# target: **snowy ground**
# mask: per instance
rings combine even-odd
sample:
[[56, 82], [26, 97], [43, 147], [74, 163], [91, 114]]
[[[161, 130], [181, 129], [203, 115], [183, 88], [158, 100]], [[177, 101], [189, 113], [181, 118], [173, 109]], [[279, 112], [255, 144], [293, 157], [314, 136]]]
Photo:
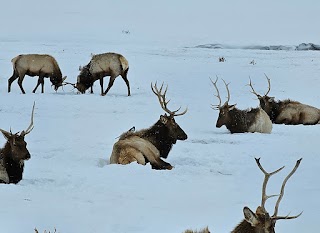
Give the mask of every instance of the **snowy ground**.
[[[250, 76], [257, 92], [265, 93], [267, 89], [266, 73], [271, 80], [271, 95], [279, 99], [291, 98], [320, 108], [320, 53], [316, 51], [274, 51], [194, 48], [198, 45], [211, 44], [226, 44], [234, 47], [276, 45], [291, 46], [309, 42], [319, 44], [319, 33], [315, 29], [314, 22], [319, 22], [319, 3], [311, 0], [301, 2], [288, 0], [282, 1], [271, 0], [265, 5], [252, 0], [237, 2], [204, 0], [198, 1], [138, 1], [76, 0], [51, 2], [35, 0], [2, 1], [0, 23], [0, 128], [14, 132], [24, 130], [29, 124], [32, 105], [36, 101], [35, 118], [35, 128], [26, 138], [31, 157], [25, 164], [24, 179], [17, 185], [1, 185], [0, 233], [31, 233], [36, 226], [40, 232], [56, 228], [59, 233], [164, 233], [178, 233], [188, 228], [197, 229], [208, 226], [213, 233], [230, 232], [243, 218], [242, 208], [247, 206], [254, 210], [260, 203], [263, 176], [253, 158], [261, 156], [261, 164], [270, 171], [286, 165], [284, 170], [270, 180], [267, 193], [278, 193], [283, 179], [292, 168], [298, 158], [303, 157], [301, 166], [289, 181], [279, 211], [280, 215], [304, 213], [297, 220], [279, 221], [276, 227], [276, 232], [317, 232], [319, 211], [320, 178], [318, 174], [320, 163], [318, 146], [320, 133], [319, 126], [294, 126], [274, 125], [272, 134], [230, 134], [225, 127], [215, 128], [218, 112], [210, 109], [210, 104], [218, 104], [209, 77], [214, 79], [216, 75], [230, 83], [231, 103], [242, 109], [258, 106], [258, 101], [247, 86]], [[91, 53], [97, 54], [110, 51], [121, 53], [128, 59], [130, 67], [128, 76], [132, 89], [132, 96], [128, 98], [125, 84], [120, 77], [106, 97], [101, 97], [99, 83], [95, 84], [95, 94], [78, 95], [69, 85], [55, 93], [46, 78], [45, 94], [31, 94], [38, 78], [25, 77], [24, 84], [27, 95], [22, 95], [16, 81], [12, 85], [12, 92], [7, 94], [7, 80], [12, 74], [11, 59], [21, 53], [48, 53], [56, 58], [64, 75], [68, 76], [67, 81], [74, 83], [79, 72], [78, 67], [89, 62]], [[125, 166], [107, 164], [113, 145], [120, 134], [134, 126], [138, 129], [149, 127], [156, 122], [163, 111], [150, 88], [150, 82], [163, 82], [169, 85], [168, 96], [171, 100], [169, 108], [188, 107], [188, 113], [175, 119], [188, 135], [188, 140], [175, 144], [167, 160], [175, 167], [170, 171], [156, 171], [147, 166], [132, 164]], [[268, 210], [273, 213], [274, 199], [267, 202]], [[224, 86], [220, 80], [221, 97], [226, 97]], [[227, 59], [223, 64], [217, 61], [222, 55]], [[0, 136], [0, 147], [6, 141]], [[254, 59], [257, 65], [249, 64]]]
[[[199, 228], [207, 226], [214, 232], [230, 232], [237, 223], [243, 219], [242, 208], [247, 205], [254, 210], [259, 205], [263, 175], [255, 165], [254, 157], [261, 157], [261, 162], [268, 171], [286, 165], [286, 169], [269, 181], [269, 193], [278, 193], [283, 178], [294, 165], [296, 160], [303, 156], [301, 166], [288, 183], [279, 214], [283, 215], [304, 212], [297, 220], [279, 221], [275, 229], [280, 232], [315, 232], [320, 205], [318, 199], [320, 191], [318, 139], [320, 135], [319, 126], [294, 126], [274, 125], [272, 134], [231, 134], [224, 128], [216, 129], [215, 124], [218, 113], [209, 107], [217, 103], [209, 77], [219, 76], [230, 83], [231, 103], [236, 103], [239, 108], [255, 107], [259, 104], [247, 85], [250, 76], [257, 92], [264, 93], [268, 87], [264, 73], [271, 79], [271, 95], [279, 99], [290, 98], [319, 107], [319, 89], [320, 53], [311, 51], [214, 50], [179, 47], [135, 45], [115, 43], [108, 46], [101, 42], [93, 44], [61, 42], [41, 42], [3, 41], [0, 64], [1, 128], [15, 132], [26, 128], [29, 124], [32, 102], [36, 101], [35, 120], [35, 129], [26, 137], [32, 157], [25, 165], [24, 179], [17, 185], [1, 185], [2, 204], [0, 210], [1, 232], [33, 232], [34, 226], [40, 230], [57, 228], [60, 233], [71, 232], [83, 233], [96, 232], [181, 232], [187, 228]], [[50, 87], [49, 80], [45, 80], [45, 94], [31, 93], [37, 79], [26, 77], [24, 85], [27, 95], [22, 95], [15, 81], [12, 87], [12, 93], [7, 94], [7, 79], [12, 73], [10, 59], [18, 53], [28, 53], [32, 51], [52, 54], [57, 59], [64, 75], [68, 76], [68, 82], [75, 82], [79, 66], [88, 63], [91, 53], [102, 51], [116, 51], [123, 54], [130, 63], [129, 78], [132, 88], [132, 97], [126, 97], [126, 87], [122, 79], [117, 79], [113, 88], [105, 98], [99, 95], [99, 83], [95, 84], [95, 94], [78, 95], [70, 86], [55, 93]], [[132, 164], [125, 166], [107, 164], [116, 137], [133, 126], [137, 129], [146, 128], [155, 123], [163, 112], [150, 88], [150, 82], [164, 82], [169, 85], [168, 97], [172, 99], [169, 106], [173, 109], [180, 106], [189, 108], [188, 113], [175, 119], [188, 135], [188, 140], [175, 144], [167, 160], [176, 168], [170, 171], [156, 171], [147, 166]], [[219, 81], [222, 97], [226, 96], [224, 86]], [[218, 63], [218, 56], [226, 57], [226, 63]], [[273, 201], [268, 201], [268, 208], [273, 213]], [[256, 65], [249, 64], [252, 59], [256, 60]]]

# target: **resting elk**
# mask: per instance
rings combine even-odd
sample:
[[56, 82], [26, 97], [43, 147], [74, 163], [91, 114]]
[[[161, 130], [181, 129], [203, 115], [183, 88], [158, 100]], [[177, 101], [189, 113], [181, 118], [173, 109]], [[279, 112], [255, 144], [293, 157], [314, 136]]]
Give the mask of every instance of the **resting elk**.
[[[298, 218], [302, 213], [294, 216], [278, 216], [279, 205], [284, 195], [285, 186], [290, 177], [293, 175], [298, 168], [302, 159], [297, 160], [296, 164], [292, 171], [287, 175], [282, 184], [280, 194], [278, 195], [266, 195], [266, 188], [270, 177], [275, 174], [282, 170], [284, 166], [275, 171], [269, 173], [264, 169], [260, 163], [260, 159], [255, 158], [256, 162], [259, 168], [264, 175], [264, 179], [262, 187], [262, 196], [261, 205], [257, 207], [256, 211], [255, 213], [247, 207], [244, 207], [243, 211], [244, 215], [244, 220], [239, 223], [234, 229], [231, 233], [275, 233], [275, 225], [278, 220], [286, 220]], [[272, 216], [268, 213], [265, 207], [265, 204], [268, 198], [278, 196], [274, 210], [274, 212]], [[206, 233], [210, 231], [206, 228], [199, 232], [201, 233]], [[185, 233], [191, 233], [194, 231], [187, 231]]]
[[[90, 88], [93, 94], [93, 85], [96, 80], [100, 80], [101, 91], [101, 95], [106, 95], [112, 86], [116, 78], [121, 75], [127, 86], [128, 92], [128, 96], [130, 96], [130, 87], [129, 82], [127, 78], [127, 74], [129, 69], [129, 64], [125, 57], [119, 54], [115, 53], [105, 53], [103, 54], [93, 55], [91, 60], [87, 65], [79, 69], [80, 73], [77, 79], [77, 83], [73, 86], [81, 93], [84, 94], [86, 90]], [[103, 89], [103, 78], [106, 76], [110, 76], [109, 84], [105, 92]]]
[[178, 140], [187, 140], [187, 135], [175, 121], [174, 117], [184, 115], [187, 111], [187, 109], [181, 113], [177, 113], [180, 109], [180, 108], [174, 111], [170, 111], [167, 106], [170, 100], [166, 101], [167, 86], [163, 92], [163, 85], [158, 89], [156, 83], [153, 87], [151, 83], [151, 88], [153, 92], [158, 98], [161, 107], [167, 114], [161, 115], [159, 120], [154, 125], [147, 129], [143, 129], [135, 132], [131, 130], [122, 134], [117, 142], [114, 144], [112, 153], [110, 159], [110, 164], [127, 164], [134, 162], [144, 165], [149, 162], [153, 169], [172, 169], [173, 167], [168, 163], [160, 158], [167, 158], [170, 151], [173, 145]]
[[236, 104], [232, 105], [229, 105], [230, 93], [228, 88], [228, 84], [223, 80], [227, 90], [228, 96], [226, 101], [221, 107], [221, 100], [219, 91], [217, 85], [218, 77], [215, 82], [210, 79], [214, 86], [217, 92], [217, 95], [215, 95], [219, 100], [219, 105], [212, 105], [212, 109], [219, 110], [219, 116], [216, 125], [219, 128], [224, 125], [226, 126], [228, 130], [232, 133], [256, 132], [265, 133], [271, 133], [272, 129], [272, 123], [264, 110], [260, 108], [254, 108], [246, 110], [242, 110], [235, 108]]
[[25, 75], [32, 76], [39, 76], [37, 84], [33, 91], [34, 94], [41, 83], [42, 92], [40, 92], [44, 93], [44, 78], [49, 77], [51, 82], [54, 87], [54, 90], [57, 91], [59, 87], [63, 85], [63, 83], [67, 76], [62, 77], [62, 74], [57, 62], [52, 56], [44, 54], [26, 54], [24, 55], [19, 55], [12, 59], [11, 61], [13, 65], [13, 75], [9, 78], [8, 83], [8, 92], [12, 91], [11, 90], [11, 86], [12, 82], [18, 78], [18, 84], [23, 94], [25, 94], [25, 92], [22, 85]]
[[24, 161], [30, 159], [30, 154], [27, 148], [27, 144], [25, 141], [25, 136], [31, 132], [34, 126], [33, 127], [34, 104], [33, 106], [31, 117], [31, 122], [28, 128], [20, 133], [18, 132], [14, 134], [10, 131], [10, 132], [4, 131], [6, 130], [0, 129], [0, 130], [4, 136], [7, 141], [5, 144], [4, 148], [0, 149], [0, 183], [12, 183], [16, 184], [22, 179], [24, 167]]
[[274, 97], [267, 96], [270, 91], [270, 79], [266, 76], [268, 83], [268, 89], [266, 93], [262, 96], [257, 93], [252, 86], [251, 79], [249, 85], [252, 89], [252, 93], [256, 95], [259, 99], [260, 105], [269, 116], [272, 122], [276, 124], [296, 125], [300, 124], [307, 125], [314, 125], [320, 123], [320, 109], [295, 101], [290, 100], [276, 101]]

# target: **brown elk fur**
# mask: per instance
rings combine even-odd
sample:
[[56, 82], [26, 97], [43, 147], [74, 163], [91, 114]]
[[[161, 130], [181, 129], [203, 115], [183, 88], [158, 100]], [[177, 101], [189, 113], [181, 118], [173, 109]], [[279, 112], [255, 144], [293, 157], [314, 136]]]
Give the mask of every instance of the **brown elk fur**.
[[62, 74], [57, 62], [52, 56], [44, 54], [27, 54], [23, 55], [19, 55], [11, 60], [13, 65], [13, 75], [9, 78], [8, 83], [8, 92], [12, 91], [11, 90], [11, 86], [12, 82], [18, 78], [18, 84], [23, 94], [25, 94], [22, 84], [25, 75], [32, 76], [39, 76], [37, 84], [33, 91], [34, 94], [41, 83], [42, 89], [41, 93], [44, 93], [44, 78], [49, 77], [56, 92], [61, 85], [62, 87], [63, 81], [67, 78], [62, 76]]
[[[85, 93], [87, 89], [91, 88], [91, 93], [93, 93], [93, 84], [96, 80], [100, 80], [101, 91], [101, 95], [106, 95], [112, 86], [116, 78], [120, 75], [126, 83], [128, 91], [128, 96], [130, 96], [130, 86], [129, 82], [127, 78], [127, 74], [129, 69], [129, 64], [125, 57], [120, 54], [114, 53], [102, 53], [104, 54], [93, 55], [92, 58], [88, 64], [80, 69], [80, 73], [77, 79], [77, 82], [75, 86], [81, 93]], [[103, 78], [106, 76], [110, 76], [109, 84], [105, 92], [103, 89]]]

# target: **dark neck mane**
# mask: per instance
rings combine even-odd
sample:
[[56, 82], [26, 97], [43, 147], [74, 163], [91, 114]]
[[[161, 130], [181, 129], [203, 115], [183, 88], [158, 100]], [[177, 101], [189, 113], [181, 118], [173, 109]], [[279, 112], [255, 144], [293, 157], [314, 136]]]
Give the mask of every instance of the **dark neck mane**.
[[239, 223], [236, 227], [231, 233], [254, 233], [254, 230], [250, 223], [249, 223], [245, 220], [243, 220], [243, 221]]

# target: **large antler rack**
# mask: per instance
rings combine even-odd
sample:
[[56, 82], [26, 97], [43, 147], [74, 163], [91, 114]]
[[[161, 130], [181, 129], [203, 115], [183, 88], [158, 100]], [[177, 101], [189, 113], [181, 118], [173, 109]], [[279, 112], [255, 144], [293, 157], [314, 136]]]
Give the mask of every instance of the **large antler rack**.
[[[250, 81], [248, 85], [250, 86], [252, 90], [251, 93], [255, 94], [257, 97], [261, 97], [262, 96], [258, 94], [254, 89], [252, 83], [250, 76], [249, 79]], [[265, 75], [265, 76], [268, 82], [268, 89], [266, 93], [265, 92], [264, 96], [267, 96], [269, 93], [271, 89], [271, 87], [270, 80], [266, 74]]]
[[[211, 104], [211, 107], [216, 110], [219, 110], [221, 107], [221, 102], [222, 102], [221, 100], [220, 93], [217, 86], [218, 76], [216, 76], [216, 80], [214, 83], [213, 81], [210, 77], [210, 79], [215, 88], [217, 92], [217, 95], [213, 95], [216, 96], [218, 98], [219, 102], [219, 103], [220, 104], [216, 105]], [[227, 90], [227, 94], [228, 94], [226, 102], [225, 101], [224, 105], [228, 105], [228, 103], [230, 99], [230, 92], [228, 87], [229, 83], [228, 84], [222, 79], [225, 85]]]
[[157, 85], [157, 81], [154, 86], [151, 82], [151, 88], [154, 94], [157, 96], [162, 109], [170, 115], [170, 117], [179, 116], [183, 115], [187, 112], [188, 108], [186, 108], [183, 112], [179, 113], [176, 113], [182, 108], [180, 107], [174, 111], [170, 111], [167, 106], [167, 105], [170, 101], [171, 100], [166, 101], [166, 93], [168, 88], [168, 84], [166, 87], [163, 93], [162, 92], [164, 84], [161, 85], [160, 89], [158, 89]]
[[265, 177], [264, 178], [262, 189], [262, 194], [261, 207], [265, 213], [267, 212], [265, 208], [265, 203], [269, 198], [273, 197], [278, 196], [278, 199], [275, 206], [274, 213], [271, 218], [275, 220], [284, 219], [294, 219], [298, 217], [303, 213], [301, 212], [300, 214], [293, 216], [288, 216], [290, 215], [284, 216], [277, 216], [278, 212], [279, 205], [281, 201], [284, 194], [285, 185], [289, 179], [295, 172], [299, 166], [302, 159], [297, 160], [295, 167], [293, 169], [284, 180], [282, 184], [280, 194], [278, 195], [266, 195], [266, 188], [270, 177], [275, 174], [282, 170], [284, 166], [274, 171], [269, 173], [265, 171], [265, 170], [260, 163], [260, 158], [255, 158], [257, 164], [259, 168], [263, 173]]

